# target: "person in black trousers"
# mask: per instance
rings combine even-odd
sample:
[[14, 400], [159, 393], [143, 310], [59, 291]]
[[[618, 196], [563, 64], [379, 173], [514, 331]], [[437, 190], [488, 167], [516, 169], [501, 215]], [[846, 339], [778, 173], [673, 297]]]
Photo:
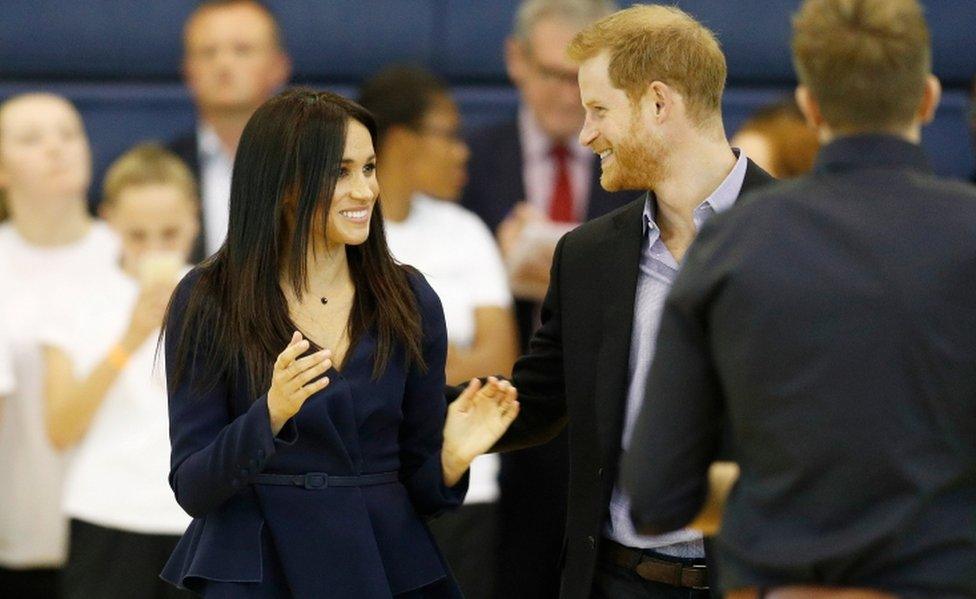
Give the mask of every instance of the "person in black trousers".
[[[559, 219], [568, 227], [607, 214], [633, 200], [637, 193], [610, 193], [599, 185], [600, 167], [598, 159], [576, 139], [584, 119], [577, 80], [577, 65], [565, 55], [568, 43], [580, 29], [618, 9], [613, 0], [523, 0], [518, 4], [511, 34], [504, 47], [506, 68], [519, 96], [518, 108], [503, 120], [475, 130], [468, 138], [471, 155], [468, 167], [469, 181], [461, 198], [462, 205], [476, 213], [497, 237], [502, 254], [513, 255], [524, 228]], [[568, 479], [567, 436], [565, 432], [543, 445], [503, 454], [498, 477], [500, 537], [497, 598], [504, 599], [556, 599], [560, 574], [557, 565], [565, 523]], [[521, 351], [526, 351], [533, 332], [539, 325], [539, 311], [548, 282], [554, 242], [531, 246], [531, 260], [522, 261], [526, 267], [510, 273]], [[561, 159], [551, 151], [558, 146], [567, 150]], [[568, 212], [559, 208], [560, 202], [571, 207]]]
[[557, 246], [541, 315], [542, 326], [533, 336], [528, 352], [514, 365], [513, 380], [520, 392], [521, 414], [495, 449], [506, 451], [544, 442], [569, 426], [570, 477], [566, 534], [561, 558], [563, 598], [614, 596], [659, 597], [707, 597], [708, 573], [701, 536], [689, 531], [664, 537], [641, 537], [631, 530], [625, 501], [615, 484], [619, 457], [628, 437], [629, 422], [636, 417], [637, 398], [654, 336], [647, 324], [655, 321], [667, 289], [700, 225], [735, 202], [739, 193], [754, 189], [772, 179], [726, 142], [720, 107], [727, 65], [713, 34], [687, 14], [673, 7], [639, 5], [614, 14], [581, 31], [570, 46], [571, 55], [579, 64], [579, 82], [586, 118], [579, 140], [601, 157], [601, 185], [608, 190], [645, 190], [638, 199], [565, 235]]
[[932, 74], [929, 34], [918, 0], [806, 0], [794, 20], [793, 50], [800, 80], [796, 96], [805, 116], [826, 143], [812, 175], [750, 194], [734, 209], [708, 223], [695, 243], [667, 301], [642, 410], [623, 469], [624, 487], [632, 496], [634, 521], [643, 532], [658, 534], [683, 526], [697, 513], [705, 493], [705, 475], [725, 429], [742, 473], [729, 497], [718, 543], [723, 590], [743, 594], [775, 587], [769, 596], [838, 596], [840, 589], [813, 589], [809, 586], [856, 587], [903, 597], [976, 597], [976, 285], [976, 192], [969, 185], [934, 176], [919, 146], [921, 126], [932, 120], [941, 92]]

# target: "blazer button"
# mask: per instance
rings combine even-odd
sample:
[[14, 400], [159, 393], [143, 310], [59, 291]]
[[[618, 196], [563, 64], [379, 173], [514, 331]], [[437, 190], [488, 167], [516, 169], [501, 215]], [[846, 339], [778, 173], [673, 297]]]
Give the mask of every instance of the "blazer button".
[[602, 467], [598, 469], [597, 474], [598, 478], [602, 478], [604, 473], [604, 469]]
[[587, 536], [587, 542], [589, 546], [592, 550], [596, 548], [596, 541], [595, 537], [591, 536]]

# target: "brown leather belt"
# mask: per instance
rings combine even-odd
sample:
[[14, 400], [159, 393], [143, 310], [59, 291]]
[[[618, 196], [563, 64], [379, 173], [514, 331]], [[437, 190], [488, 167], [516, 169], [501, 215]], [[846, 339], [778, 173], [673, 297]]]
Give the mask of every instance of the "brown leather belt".
[[761, 593], [755, 588], [737, 589], [726, 594], [726, 599], [783, 599], [898, 599], [895, 595], [872, 589], [846, 588], [817, 587], [813, 586], [788, 586], [774, 588]]
[[662, 583], [677, 587], [700, 589], [708, 589], [708, 577], [707, 568], [703, 565], [691, 565], [650, 556], [639, 550], [627, 547], [608, 539], [602, 539], [601, 556], [616, 565], [633, 571], [644, 580]]

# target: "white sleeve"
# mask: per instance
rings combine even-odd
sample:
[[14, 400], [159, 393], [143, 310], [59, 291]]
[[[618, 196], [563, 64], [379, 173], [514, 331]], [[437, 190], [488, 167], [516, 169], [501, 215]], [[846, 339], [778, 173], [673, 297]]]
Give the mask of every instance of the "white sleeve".
[[475, 215], [471, 214], [466, 237], [469, 243], [469, 253], [467, 257], [469, 264], [467, 271], [469, 278], [469, 286], [472, 296], [472, 304], [476, 307], [508, 307], [512, 305], [512, 297], [508, 284], [507, 273], [498, 246], [488, 227]]
[[56, 323], [51, 319], [38, 330], [38, 340], [43, 347], [51, 347], [60, 350], [71, 362], [75, 378], [81, 378], [86, 377], [100, 361], [102, 356], [91, 337], [91, 333], [85, 329], [81, 315], [67, 314], [62, 313]]
[[0, 396], [10, 395], [16, 389], [12, 353], [9, 346], [9, 341], [5, 335], [0, 330]]

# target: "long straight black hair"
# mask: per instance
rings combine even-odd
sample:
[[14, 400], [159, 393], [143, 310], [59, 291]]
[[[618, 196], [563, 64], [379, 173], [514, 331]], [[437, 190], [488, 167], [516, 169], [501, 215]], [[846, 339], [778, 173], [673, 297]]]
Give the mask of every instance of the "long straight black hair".
[[[333, 93], [296, 89], [280, 93], [261, 106], [249, 120], [240, 139], [233, 168], [228, 236], [218, 252], [199, 267], [200, 277], [189, 294], [184, 313], [174, 315], [171, 303], [164, 330], [174, 318], [179, 318], [175, 371], [177, 384], [187, 375], [191, 360], [203, 368], [203, 372], [228, 374], [236, 380], [245, 369], [253, 393], [260, 393], [269, 386], [274, 361], [288, 343], [295, 329], [281, 288], [283, 272], [299, 299], [307, 290], [307, 247], [312, 236], [326, 236], [325, 229], [342, 161], [348, 124], [352, 119], [366, 126], [376, 147], [377, 130], [373, 115], [357, 104]], [[372, 376], [380, 376], [398, 345], [404, 349], [404, 360], [424, 368], [421, 345], [421, 321], [405, 268], [394, 261], [387, 247], [379, 202], [375, 203], [366, 242], [344, 247], [356, 293], [349, 320], [350, 349], [347, 358], [366, 330], [378, 337]]]

